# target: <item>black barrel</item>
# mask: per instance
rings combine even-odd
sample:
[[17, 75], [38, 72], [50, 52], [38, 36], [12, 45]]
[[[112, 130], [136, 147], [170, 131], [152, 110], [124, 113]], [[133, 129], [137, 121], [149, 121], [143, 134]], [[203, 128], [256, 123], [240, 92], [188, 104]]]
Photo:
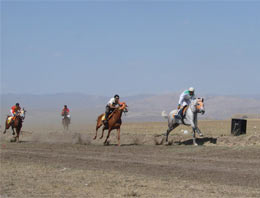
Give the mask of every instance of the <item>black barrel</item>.
[[231, 134], [235, 135], [236, 136], [243, 134], [247, 134], [246, 133], [247, 120], [243, 119], [232, 119], [231, 128]]

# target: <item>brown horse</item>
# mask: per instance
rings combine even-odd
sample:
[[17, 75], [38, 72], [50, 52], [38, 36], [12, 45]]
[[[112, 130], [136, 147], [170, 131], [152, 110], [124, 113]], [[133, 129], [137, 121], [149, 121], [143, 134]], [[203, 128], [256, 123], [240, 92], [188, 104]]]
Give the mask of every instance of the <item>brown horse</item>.
[[109, 119], [107, 124], [105, 126], [103, 123], [102, 119], [104, 115], [105, 114], [102, 114], [97, 118], [96, 133], [95, 137], [92, 139], [96, 139], [98, 130], [103, 124], [102, 133], [102, 134], [100, 138], [101, 139], [102, 139], [104, 134], [104, 130], [108, 129], [108, 134], [104, 143], [105, 144], [106, 144], [111, 132], [113, 129], [117, 129], [118, 134], [117, 139], [118, 137], [118, 146], [120, 146], [120, 127], [122, 123], [121, 118], [123, 112], [127, 112], [127, 105], [124, 103], [123, 102], [120, 108], [116, 108], [110, 115], [108, 118]]
[[62, 124], [65, 131], [68, 131], [70, 122], [70, 117], [69, 117], [67, 112], [65, 110], [64, 113], [62, 121]]
[[25, 117], [25, 113], [26, 111], [24, 109], [22, 110], [15, 115], [13, 120], [10, 124], [8, 121], [8, 120], [10, 116], [7, 116], [5, 124], [5, 129], [3, 133], [5, 134], [7, 129], [9, 129], [11, 126], [12, 128], [13, 133], [12, 134], [14, 137], [15, 133], [14, 129], [16, 129], [16, 133], [15, 140], [17, 142], [19, 142], [19, 137], [21, 130], [23, 121]]

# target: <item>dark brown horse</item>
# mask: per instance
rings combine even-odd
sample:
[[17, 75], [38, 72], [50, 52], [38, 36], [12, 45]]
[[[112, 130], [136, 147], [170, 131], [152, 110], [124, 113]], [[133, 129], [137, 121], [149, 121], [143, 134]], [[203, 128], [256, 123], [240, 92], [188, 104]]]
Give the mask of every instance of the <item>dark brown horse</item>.
[[5, 129], [3, 133], [5, 134], [7, 129], [9, 129], [11, 126], [13, 133], [12, 132], [13, 137], [15, 134], [14, 128], [15, 130], [16, 128], [16, 136], [14, 137], [15, 139], [16, 142], [19, 142], [19, 137], [21, 130], [23, 121], [25, 117], [25, 113], [26, 111], [24, 109], [22, 110], [15, 115], [13, 120], [12, 120], [10, 124], [8, 120], [10, 116], [7, 116], [5, 124]]
[[62, 123], [64, 130], [68, 131], [70, 122], [70, 118], [67, 112], [65, 111], [64, 110], [63, 120], [62, 118]]
[[112, 130], [117, 129], [118, 134], [117, 139], [118, 137], [118, 146], [120, 146], [120, 127], [122, 123], [121, 117], [123, 112], [127, 112], [127, 105], [124, 103], [123, 102], [120, 108], [116, 108], [110, 115], [108, 119], [109, 119], [107, 124], [105, 126], [103, 123], [102, 119], [104, 116], [104, 114], [102, 114], [97, 118], [96, 133], [95, 137], [92, 139], [96, 139], [98, 130], [103, 124], [102, 133], [102, 134], [100, 138], [101, 139], [102, 139], [104, 134], [104, 130], [108, 130], [108, 134], [104, 143], [105, 144], [106, 144]]

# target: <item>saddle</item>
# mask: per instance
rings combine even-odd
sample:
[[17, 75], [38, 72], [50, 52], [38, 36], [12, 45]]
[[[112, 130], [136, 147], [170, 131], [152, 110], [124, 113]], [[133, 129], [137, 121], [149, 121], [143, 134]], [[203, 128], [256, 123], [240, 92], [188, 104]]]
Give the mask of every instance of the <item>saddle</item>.
[[8, 116], [7, 119], [7, 124], [10, 124], [12, 122], [10, 121], [14, 121], [16, 118], [16, 116]]
[[[181, 119], [182, 123], [184, 123], [184, 119], [186, 114], [186, 112], [188, 108], [188, 106], [185, 106], [182, 110]], [[180, 110], [175, 113], [177, 114], [173, 114], [173, 118], [177, 118], [175, 116], [178, 114], [181, 109]]]
[[[113, 112], [111, 112], [108, 116], [107, 121], [109, 121], [113, 114]], [[105, 119], [105, 113], [104, 113], [101, 119], [102, 123]]]
[[7, 124], [10, 124], [11, 120], [12, 122], [13, 117], [12, 116], [8, 116], [10, 117], [7, 117]]

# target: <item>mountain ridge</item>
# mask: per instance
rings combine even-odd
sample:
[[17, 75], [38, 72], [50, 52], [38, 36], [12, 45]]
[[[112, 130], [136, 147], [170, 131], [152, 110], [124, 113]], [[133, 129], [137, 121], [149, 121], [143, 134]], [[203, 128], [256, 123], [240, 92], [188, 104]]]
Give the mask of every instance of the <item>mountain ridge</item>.
[[[28, 114], [32, 115], [32, 117], [39, 117], [40, 112], [52, 117], [53, 114], [60, 116], [60, 111], [66, 103], [71, 110], [72, 117], [77, 119], [86, 117], [91, 123], [95, 120], [97, 115], [103, 112], [105, 109], [106, 104], [110, 97], [93, 95], [78, 93], [58, 93], [56, 94], [1, 94], [1, 123], [6, 114], [8, 114], [11, 106], [18, 102], [27, 109]], [[126, 102], [129, 107], [129, 112], [126, 119], [129, 121], [163, 121], [161, 113], [164, 109], [167, 113], [173, 109], [176, 109], [180, 93], [166, 93], [164, 94], [144, 94], [122, 97], [121, 100]], [[258, 114], [260, 110], [260, 95], [250, 95], [246, 96], [232, 95], [218, 95], [204, 94], [205, 102], [206, 114], [200, 117], [200, 119], [227, 119], [236, 114]]]

